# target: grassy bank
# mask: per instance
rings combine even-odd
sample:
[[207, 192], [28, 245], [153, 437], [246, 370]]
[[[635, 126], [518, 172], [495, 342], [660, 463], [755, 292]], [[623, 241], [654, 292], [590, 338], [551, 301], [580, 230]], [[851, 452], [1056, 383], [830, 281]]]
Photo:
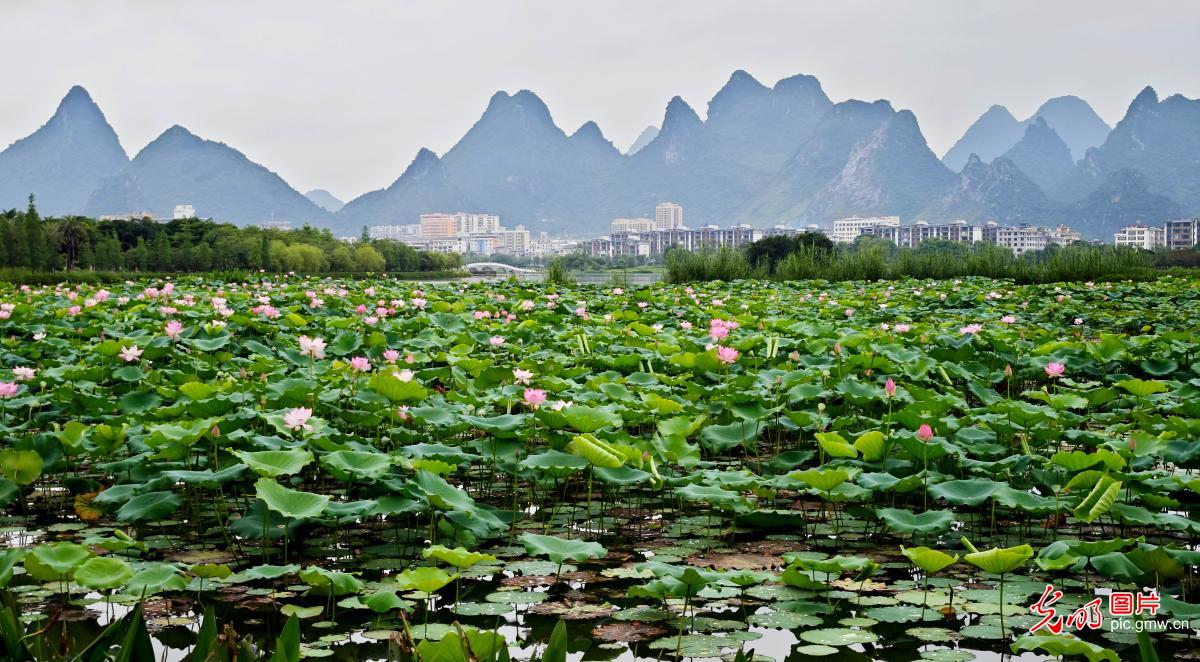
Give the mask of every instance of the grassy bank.
[[902, 249], [876, 241], [859, 245], [834, 247], [831, 251], [815, 247], [802, 247], [770, 265], [764, 263], [752, 264], [744, 252], [726, 248], [694, 253], [673, 250], [666, 258], [666, 279], [672, 283], [763, 278], [785, 281], [814, 279], [832, 281], [865, 280], [892, 280], [906, 277], [940, 279], [979, 276], [1011, 280], [1018, 283], [1079, 282], [1092, 280], [1149, 279], [1168, 273], [1196, 273], [1192, 270], [1156, 268], [1152, 253], [1110, 246], [1075, 245], [1015, 256], [1005, 248], [988, 245], [938, 247], [934, 249]]

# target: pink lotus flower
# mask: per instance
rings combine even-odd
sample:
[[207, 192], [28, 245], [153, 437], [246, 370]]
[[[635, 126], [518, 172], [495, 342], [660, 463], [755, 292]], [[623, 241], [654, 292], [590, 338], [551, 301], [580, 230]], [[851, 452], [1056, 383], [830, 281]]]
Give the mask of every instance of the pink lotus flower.
[[624, 292], [622, 288], [618, 287], [617, 288], [613, 288], [612, 293], [613, 294], [618, 296], [623, 294]]
[[846, 308], [844, 311], [844, 315], [848, 318], [852, 317], [855, 313], [854, 309], [850, 308]]
[[489, 338], [489, 344], [494, 347], [499, 347], [505, 345], [505, 338], [501, 336], [493, 336]]
[[908, 324], [900, 323], [901, 324], [896, 324], [894, 328], [895, 332], [902, 334], [908, 332], [911, 328]]
[[133, 362], [138, 360], [143, 354], [143, 350], [139, 349], [136, 345], [131, 345], [120, 350], [120, 357], [127, 362]]
[[170, 339], [178, 340], [183, 330], [183, 326], [178, 320], [172, 320], [167, 322], [164, 328], [165, 333]]
[[884, 390], [886, 395], [890, 398], [896, 396], [896, 385], [893, 379], [889, 377], [885, 383]]
[[398, 372], [393, 372], [392, 376], [403, 382], [411, 382], [415, 375], [412, 370], [405, 369]]
[[290, 430], [311, 430], [312, 426], [307, 423], [313, 412], [310, 408], [301, 407], [290, 410], [284, 415], [284, 425]]
[[735, 349], [731, 347], [722, 346], [717, 348], [717, 358], [722, 362], [728, 365], [736, 362], [739, 357], [739, 352]]
[[405, 405], [401, 405], [397, 411], [397, 417], [402, 421], [407, 421], [411, 418], [408, 412], [409, 406]]
[[1006, 315], [1001, 317], [1000, 321], [1005, 324], [1012, 324], [1016, 323], [1017, 319], [1014, 315]]
[[351, 358], [349, 363], [351, 370], [355, 372], [366, 372], [370, 370], [370, 362], [368, 358], [360, 356]]
[[684, 330], [690, 330], [693, 326], [691, 322], [685, 320], [680, 323], [680, 328]]
[[515, 383], [528, 385], [533, 375], [532, 371], [520, 369], [514, 369], [513, 372]]
[[14, 378], [18, 381], [31, 381], [36, 376], [36, 370], [27, 366], [18, 366], [13, 369]]
[[1065, 371], [1065, 364], [1058, 362], [1050, 362], [1045, 367], [1045, 373], [1052, 379], [1062, 376]]
[[387, 349], [383, 354], [384, 361], [390, 364], [396, 363], [400, 355], [398, 351], [391, 349]]
[[0, 382], [0, 398], [10, 398], [16, 395], [20, 387], [15, 382]]
[[923, 442], [928, 443], [934, 436], [934, 432], [929, 424], [921, 424], [916, 434], [916, 438]]
[[960, 328], [959, 331], [960, 335], [977, 334], [982, 331], [983, 327], [981, 324], [970, 324]]
[[524, 402], [529, 406], [535, 409], [545, 402], [547, 398], [545, 390], [539, 389], [528, 388], [523, 391]]
[[323, 359], [326, 346], [325, 341], [321, 338], [310, 338], [303, 335], [299, 337], [300, 354], [304, 356], [308, 356], [313, 359]]

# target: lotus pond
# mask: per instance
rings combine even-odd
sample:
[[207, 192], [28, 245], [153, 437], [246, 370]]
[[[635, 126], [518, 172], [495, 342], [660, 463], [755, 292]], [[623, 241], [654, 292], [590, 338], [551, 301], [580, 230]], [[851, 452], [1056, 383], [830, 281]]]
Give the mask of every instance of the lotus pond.
[[7, 660], [336, 660], [867, 659], [1197, 659], [1200, 519], [1200, 292], [1193, 280], [1024, 286], [984, 279], [833, 284], [744, 282], [640, 287], [499, 282], [437, 284], [319, 280], [291, 276], [246, 283], [191, 279], [100, 286], [0, 287], [0, 643]]

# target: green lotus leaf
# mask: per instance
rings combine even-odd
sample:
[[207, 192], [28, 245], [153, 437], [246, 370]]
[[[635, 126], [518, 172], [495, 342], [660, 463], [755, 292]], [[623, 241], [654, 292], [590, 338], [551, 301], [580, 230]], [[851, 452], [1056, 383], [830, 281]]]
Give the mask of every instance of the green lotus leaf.
[[958, 561], [960, 557], [956, 554], [952, 556], [943, 552], [926, 547], [918, 547], [908, 548], [901, 546], [901, 553], [911, 561], [927, 575], [936, 573]]
[[1006, 548], [993, 548], [983, 552], [977, 551], [965, 537], [962, 542], [972, 552], [965, 555], [963, 559], [984, 571], [992, 574], [1003, 575], [1023, 566], [1034, 554], [1032, 547], [1027, 544]]
[[116, 515], [119, 520], [127, 522], [154, 521], [162, 519], [178, 510], [182, 503], [178, 495], [172, 492], [164, 491], [156, 491], [141, 494], [134, 496], [118, 509]]
[[885, 521], [890, 529], [900, 533], [918, 533], [924, 535], [940, 534], [948, 530], [953, 524], [955, 520], [953, 511], [927, 511], [916, 515], [910, 511], [896, 508], [885, 508], [876, 511], [877, 516]]
[[272, 478], [264, 477], [255, 482], [256, 496], [266, 504], [268, 508], [289, 518], [300, 519], [315, 517], [322, 513], [330, 500], [329, 496], [300, 491], [284, 487]]
[[17, 450], [10, 448], [0, 452], [0, 474], [17, 484], [23, 486], [31, 484], [41, 476], [44, 464], [40, 454], [32, 450]]
[[292, 449], [288, 450], [248, 451], [233, 450], [232, 453], [253, 470], [261, 476], [274, 478], [284, 475], [289, 475], [298, 473], [314, 460], [313, 455], [310, 451], [303, 449]]
[[63, 541], [37, 545], [27, 554], [24, 560], [24, 565], [28, 573], [36, 579], [44, 581], [53, 581], [69, 575], [86, 560], [92, 555], [85, 547], [71, 542]]
[[1159, 393], [1167, 392], [1169, 388], [1164, 382], [1156, 380], [1127, 379], [1116, 382], [1116, 386], [1128, 392], [1136, 397], [1142, 398]]
[[434, 558], [460, 569], [468, 568], [479, 563], [488, 563], [498, 561], [497, 557], [488, 554], [470, 551], [461, 546], [451, 549], [441, 545], [434, 545], [425, 549], [422, 553], [424, 558]]
[[338, 479], [347, 482], [355, 479], [374, 480], [384, 475], [390, 471], [392, 465], [391, 458], [384, 453], [346, 450], [339, 450], [320, 456], [320, 463]]
[[591, 433], [605, 427], [620, 428], [623, 424], [623, 420], [620, 415], [606, 409], [579, 405], [572, 405], [563, 409], [561, 413], [568, 424], [577, 431], [583, 433]]
[[1026, 634], [1017, 638], [1011, 645], [1011, 650], [1015, 653], [1027, 651], [1039, 651], [1052, 656], [1084, 656], [1091, 662], [1120, 662], [1119, 656], [1113, 651], [1093, 643], [1087, 642], [1069, 634]]
[[598, 543], [576, 540], [569, 540], [552, 536], [535, 534], [526, 532], [520, 535], [518, 539], [524, 546], [529, 554], [537, 556], [544, 556], [554, 563], [561, 563], [568, 560], [578, 562], [602, 558], [607, 554], [607, 550]]
[[299, 572], [300, 580], [310, 586], [310, 593], [314, 595], [329, 596], [338, 596], [359, 593], [363, 588], [362, 582], [353, 575], [348, 573], [333, 571], [315, 566], [311, 566]]
[[75, 569], [73, 578], [76, 583], [88, 588], [105, 590], [118, 587], [134, 576], [134, 572], [129, 563], [121, 559], [109, 556], [89, 558]]
[[947, 481], [929, 486], [929, 493], [930, 497], [944, 500], [955, 505], [961, 505], [978, 506], [992, 496], [997, 491], [1006, 484], [983, 478]]
[[422, 566], [407, 569], [395, 577], [395, 581], [401, 590], [416, 590], [428, 594], [434, 593], [458, 578], [458, 574], [450, 574], [441, 569], [430, 566]]
[[187, 586], [187, 580], [179, 574], [176, 567], [168, 563], [153, 563], [132, 575], [125, 584], [123, 591], [131, 595], [140, 596], [147, 596], [165, 592], [184, 590]]
[[805, 471], [788, 473], [788, 478], [803, 482], [822, 492], [830, 492], [851, 478], [849, 472], [843, 469], [810, 469]]
[[611, 444], [598, 438], [594, 435], [585, 433], [576, 436], [567, 444], [566, 449], [569, 453], [582, 457], [595, 467], [615, 468], [622, 466], [625, 460], [623, 454]]
[[815, 436], [821, 448], [827, 456], [834, 458], [857, 458], [859, 454], [859, 450], [835, 432], [817, 432]]

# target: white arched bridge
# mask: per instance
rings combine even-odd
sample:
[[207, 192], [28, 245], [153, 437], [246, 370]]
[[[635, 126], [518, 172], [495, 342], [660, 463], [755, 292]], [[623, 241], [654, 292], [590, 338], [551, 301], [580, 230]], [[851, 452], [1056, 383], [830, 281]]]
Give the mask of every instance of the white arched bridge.
[[490, 262], [478, 262], [465, 265], [465, 269], [472, 274], [479, 275], [518, 274], [536, 274], [541, 272], [533, 270], [500, 263]]

